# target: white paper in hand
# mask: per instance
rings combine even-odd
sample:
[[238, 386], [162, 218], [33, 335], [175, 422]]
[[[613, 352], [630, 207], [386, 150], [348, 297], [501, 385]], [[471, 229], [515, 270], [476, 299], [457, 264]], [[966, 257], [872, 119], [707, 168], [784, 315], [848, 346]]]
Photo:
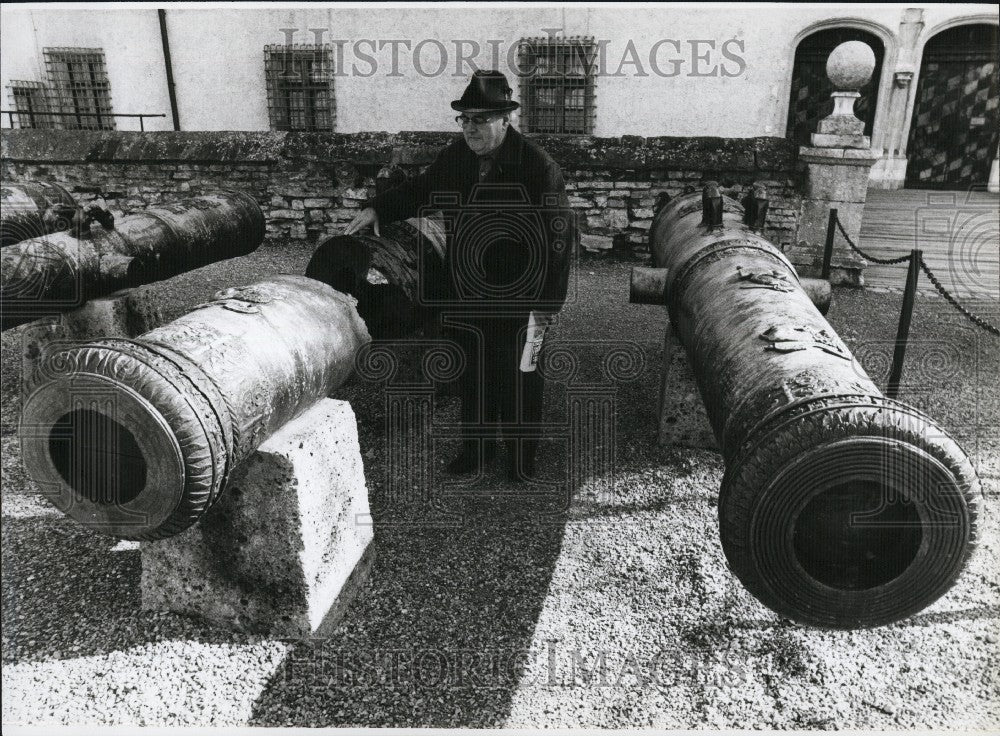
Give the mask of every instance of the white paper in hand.
[[519, 367], [522, 372], [533, 372], [536, 368], [545, 333], [548, 325], [546, 321], [540, 321], [533, 310], [529, 315], [525, 346], [523, 350]]

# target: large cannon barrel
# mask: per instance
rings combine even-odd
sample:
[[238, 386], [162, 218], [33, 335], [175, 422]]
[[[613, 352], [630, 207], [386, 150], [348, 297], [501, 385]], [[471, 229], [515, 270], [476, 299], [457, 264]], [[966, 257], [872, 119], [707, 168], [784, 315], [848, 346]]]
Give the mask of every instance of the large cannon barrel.
[[355, 308], [355, 300], [311, 278], [286, 275], [217, 293], [212, 301], [134, 340], [107, 339], [51, 351], [42, 362], [23, 407], [20, 431], [24, 466], [46, 496], [62, 511], [85, 525], [120, 538], [146, 540], [171, 536], [193, 524], [222, 493], [233, 469], [275, 431], [343, 383], [353, 370], [356, 352], [371, 339]]
[[255, 199], [242, 192], [224, 192], [188, 198], [175, 203], [156, 206], [102, 225], [49, 234], [12, 245], [0, 251], [0, 301], [3, 329], [47, 315], [79, 307], [88, 300], [121, 289], [168, 278], [213, 262], [250, 253], [260, 245], [264, 237], [264, 216]]
[[50, 233], [68, 229], [78, 208], [74, 198], [60, 185], [49, 182], [28, 182], [20, 183], [8, 182], [0, 185], [0, 248]]
[[433, 304], [436, 295], [427, 291], [443, 285], [447, 279], [444, 262], [446, 232], [434, 218], [412, 218], [408, 220], [381, 225], [379, 236], [372, 234], [340, 235], [327, 238], [316, 249], [306, 269], [306, 276], [317, 279], [358, 299], [358, 310], [374, 338], [393, 338], [408, 334], [434, 314]]
[[675, 198], [655, 216], [649, 240], [655, 265], [667, 269], [665, 292], [670, 319], [687, 353], [726, 465], [718, 506], [722, 544], [731, 568], [752, 594], [775, 611], [803, 623], [834, 628], [875, 626], [899, 620], [929, 605], [948, 590], [962, 570], [975, 544], [979, 481], [969, 458], [947, 432], [915, 408], [883, 396], [800, 286], [794, 268], [778, 248], [743, 223], [743, 207], [709, 185], [704, 192]]

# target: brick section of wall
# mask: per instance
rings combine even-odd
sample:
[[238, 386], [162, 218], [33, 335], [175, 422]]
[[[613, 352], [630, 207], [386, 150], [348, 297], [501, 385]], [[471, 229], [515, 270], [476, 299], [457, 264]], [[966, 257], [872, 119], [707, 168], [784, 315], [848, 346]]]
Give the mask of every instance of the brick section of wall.
[[[155, 133], [6, 130], [0, 136], [0, 177], [8, 181], [51, 180], [65, 185], [83, 204], [101, 197], [117, 216], [155, 204], [220, 189], [240, 189], [253, 195], [266, 211], [268, 238], [312, 241], [340, 232], [374, 192], [379, 171], [396, 166], [411, 176], [419, 172], [454, 135], [446, 133], [253, 133], [231, 132]], [[795, 147], [783, 139], [659, 138], [531, 135], [562, 167], [586, 250], [601, 251], [616, 245], [640, 255], [647, 253], [646, 238], [660, 194], [674, 196], [711, 178], [721, 183], [727, 193], [739, 197], [754, 180], [767, 183], [771, 199], [766, 235], [784, 248], [794, 245], [801, 199]]]

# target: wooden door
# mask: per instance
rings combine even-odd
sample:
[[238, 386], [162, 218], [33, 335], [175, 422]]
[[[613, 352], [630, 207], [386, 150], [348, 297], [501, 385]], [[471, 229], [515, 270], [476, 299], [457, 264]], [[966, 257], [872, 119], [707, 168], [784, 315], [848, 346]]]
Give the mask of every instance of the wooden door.
[[1000, 94], [998, 80], [998, 27], [982, 24], [955, 27], [937, 34], [925, 46], [916, 93], [914, 112], [907, 151], [908, 161], [906, 186], [910, 188], [965, 189], [985, 186], [1000, 138]]

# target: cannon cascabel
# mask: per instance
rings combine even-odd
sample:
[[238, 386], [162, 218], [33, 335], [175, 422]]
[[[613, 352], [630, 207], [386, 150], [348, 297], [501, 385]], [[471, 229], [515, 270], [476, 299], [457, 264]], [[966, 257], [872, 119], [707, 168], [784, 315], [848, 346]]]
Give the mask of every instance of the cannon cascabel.
[[264, 236], [264, 216], [255, 199], [242, 192], [223, 192], [195, 197], [154, 207], [120, 218], [109, 229], [96, 224], [82, 231], [76, 228], [23, 241], [0, 250], [0, 304], [2, 308], [2, 328], [6, 329], [38, 318], [77, 308], [90, 299], [125, 288], [161, 280], [217, 261], [251, 253], [262, 243]]
[[0, 187], [0, 247], [5, 247], [25, 240], [68, 229], [78, 208], [74, 198], [60, 185], [50, 182], [5, 182]]
[[358, 310], [375, 339], [400, 337], [408, 334], [433, 315], [434, 296], [423, 291], [444, 283], [447, 277], [444, 264], [445, 234], [440, 224], [432, 218], [413, 218], [380, 226], [381, 236], [362, 234], [333, 236], [320, 243], [308, 264], [305, 275], [321, 281], [358, 299]]
[[195, 522], [223, 491], [231, 471], [276, 430], [341, 385], [352, 372], [357, 351], [371, 340], [351, 298], [311, 278], [288, 275], [225, 290], [193, 311], [134, 340], [108, 339], [50, 351], [41, 363], [24, 403], [20, 430], [24, 466], [45, 495], [63, 512], [92, 529], [124, 539], [150, 540], [175, 535]]
[[778, 248], [741, 222], [741, 205], [725, 196], [720, 220], [717, 205], [705, 214], [701, 192], [670, 200], [655, 216], [649, 239], [655, 265], [667, 269], [666, 298], [671, 322], [685, 348], [726, 466], [719, 501], [720, 534], [726, 557], [737, 578], [766, 606], [801, 623], [831, 628], [869, 627], [893, 622], [921, 610], [945, 593], [961, 573], [975, 544], [980, 484], [969, 458], [947, 432], [915, 408], [883, 396], [801, 288], [795, 270]]

